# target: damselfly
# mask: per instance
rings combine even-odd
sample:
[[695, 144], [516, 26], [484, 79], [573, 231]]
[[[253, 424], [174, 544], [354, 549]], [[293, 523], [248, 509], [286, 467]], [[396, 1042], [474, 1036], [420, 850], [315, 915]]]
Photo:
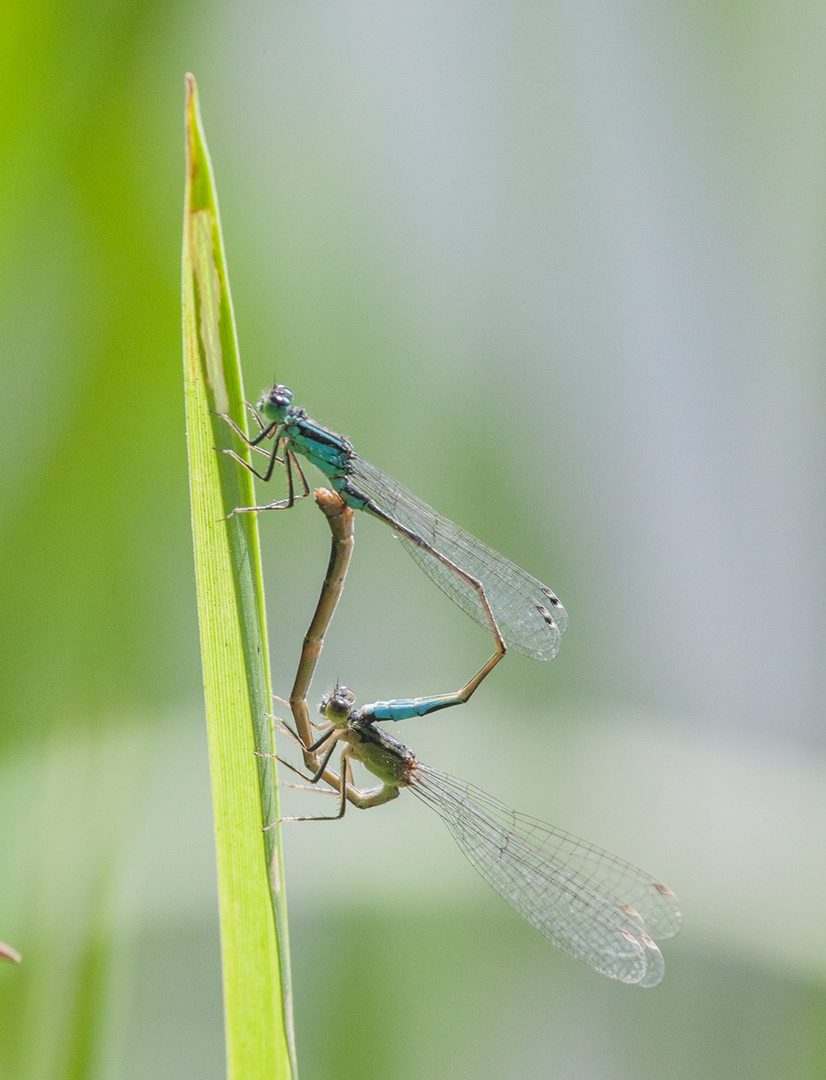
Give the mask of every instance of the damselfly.
[[[334, 818], [343, 817], [348, 800], [360, 809], [378, 806], [394, 799], [406, 788], [440, 815], [469, 861], [485, 879], [526, 921], [561, 950], [610, 978], [645, 987], [656, 986], [664, 976], [664, 959], [655, 941], [676, 935], [681, 919], [677, 898], [668, 887], [638, 867], [578, 837], [512, 809], [472, 785], [420, 763], [408, 748], [376, 725], [376, 716], [394, 720], [394, 701], [354, 709], [354, 694], [340, 685], [320, 703], [328, 727], [308, 750], [324, 754], [314, 776], [305, 778], [315, 783], [324, 776], [336, 747], [341, 746], [338, 777], [339, 809]], [[382, 782], [380, 787], [365, 792], [352, 787], [350, 760], [359, 761]], [[400, 714], [408, 715], [408, 702], [398, 702]]]
[[[654, 940], [672, 937], [680, 928], [680, 913], [676, 898], [668, 887], [631, 864], [575, 836], [513, 810], [471, 785], [420, 763], [409, 749], [379, 727], [376, 721], [398, 721], [462, 703], [469, 697], [485, 670], [455, 694], [379, 702], [356, 709], [352, 692], [340, 686], [321, 703], [327, 726], [319, 738], [313, 740], [305, 696], [342, 588], [353, 541], [353, 513], [339, 497], [322, 489], [314, 494], [328, 520], [332, 538], [331, 556], [317, 608], [306, 636], [290, 702], [297, 730], [281, 725], [300, 745], [312, 776], [306, 777], [286, 761], [285, 765], [315, 785], [322, 779], [340, 794], [337, 818], [344, 816], [347, 801], [362, 809], [393, 801], [405, 787], [440, 815], [469, 860], [487, 882], [533, 926], [559, 948], [611, 978], [645, 987], [657, 985], [664, 975], [664, 961]], [[361, 792], [352, 782], [351, 759], [359, 761], [382, 782], [380, 788]], [[331, 767], [331, 759], [338, 745], [342, 747], [338, 774]]]
[[[494, 664], [510, 646], [533, 659], [550, 660], [555, 656], [568, 619], [564, 608], [552, 590], [469, 533], [441, 515], [356, 453], [348, 440], [311, 419], [304, 409], [292, 405], [292, 391], [279, 384], [263, 395], [257, 405], [263, 416], [252, 410], [261, 430], [251, 441], [229, 417], [225, 417], [240, 437], [269, 456], [263, 474], [233, 451], [225, 451], [265, 482], [271, 478], [277, 461], [286, 465], [288, 497], [263, 506], [237, 508], [234, 513], [288, 508], [310, 491], [296, 455], [303, 455], [325, 475], [349, 508], [364, 510], [392, 527], [426, 574], [479, 625], [490, 628], [498, 645]], [[298, 473], [304, 490], [296, 495], [293, 468]], [[259, 445], [271, 438], [272, 446], [266, 451]], [[284, 457], [277, 457], [282, 446]]]

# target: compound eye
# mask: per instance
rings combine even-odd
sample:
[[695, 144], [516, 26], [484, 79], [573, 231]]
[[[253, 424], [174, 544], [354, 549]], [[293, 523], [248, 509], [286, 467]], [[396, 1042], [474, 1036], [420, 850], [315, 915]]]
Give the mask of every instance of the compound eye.
[[286, 408], [291, 404], [293, 397], [291, 390], [287, 387], [282, 385], [276, 385], [270, 392], [268, 396], [270, 402], [278, 408]]

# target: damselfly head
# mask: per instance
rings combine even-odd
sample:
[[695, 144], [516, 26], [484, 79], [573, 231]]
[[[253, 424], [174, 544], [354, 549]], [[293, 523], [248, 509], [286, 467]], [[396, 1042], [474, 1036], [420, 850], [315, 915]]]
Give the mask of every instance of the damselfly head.
[[282, 422], [284, 419], [293, 399], [292, 391], [284, 385], [278, 384], [267, 391], [263, 392], [258, 403], [258, 408], [271, 420]]
[[355, 694], [346, 686], [337, 685], [333, 691], [323, 697], [319, 707], [321, 714], [334, 724], [338, 726], [343, 726], [347, 724], [355, 701]]

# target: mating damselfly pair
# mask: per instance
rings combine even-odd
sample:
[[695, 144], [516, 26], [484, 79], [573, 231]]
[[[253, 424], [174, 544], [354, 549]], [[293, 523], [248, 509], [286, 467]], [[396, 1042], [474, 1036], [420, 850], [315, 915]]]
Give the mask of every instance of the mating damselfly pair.
[[[269, 458], [262, 474], [231, 450], [232, 456], [262, 480], [270, 480], [277, 462], [286, 467], [288, 497], [263, 506], [238, 508], [237, 513], [288, 508], [311, 490], [296, 455], [301, 454], [322, 471], [337, 492], [316, 491], [316, 499], [329, 521], [334, 547], [314, 619], [307, 634], [291, 699], [295, 729], [281, 723], [301, 746], [313, 785], [323, 780], [340, 796], [338, 819], [349, 802], [362, 809], [392, 801], [406, 787], [441, 816], [474, 868], [533, 926], [559, 948], [611, 978], [645, 987], [657, 986], [664, 974], [663, 958], [654, 940], [675, 936], [681, 924], [677, 899], [668, 887], [630, 863], [553, 826], [518, 813], [469, 784], [420, 763], [408, 748], [377, 725], [382, 721], [400, 721], [465, 702], [505, 653], [508, 645], [539, 660], [555, 657], [567, 620], [563, 606], [549, 588], [431, 508], [357, 455], [348, 440], [316, 423], [292, 403], [292, 392], [279, 384], [260, 398], [259, 433], [251, 440], [230, 420], [238, 435]], [[363, 509], [392, 527], [428, 575], [477, 622], [492, 629], [497, 650], [475, 677], [454, 694], [380, 702], [355, 709], [353, 692], [340, 685], [322, 701], [323, 733], [314, 740], [305, 699], [325, 634], [342, 588], [352, 547], [352, 509]], [[360, 761], [382, 784], [366, 793], [353, 785], [350, 760]], [[329, 766], [336, 748], [341, 748], [338, 774]], [[303, 489], [296, 495], [294, 470]]]

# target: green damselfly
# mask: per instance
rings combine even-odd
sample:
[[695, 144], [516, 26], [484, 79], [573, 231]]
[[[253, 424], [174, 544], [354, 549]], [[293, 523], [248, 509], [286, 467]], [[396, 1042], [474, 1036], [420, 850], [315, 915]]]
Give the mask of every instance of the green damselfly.
[[[638, 867], [574, 835], [516, 811], [472, 785], [419, 762], [410, 749], [379, 727], [375, 719], [404, 719], [409, 713], [408, 701], [355, 708], [353, 691], [340, 685], [322, 700], [321, 711], [328, 723], [321, 736], [306, 750], [323, 755], [311, 782], [330, 778], [329, 764], [334, 751], [341, 745], [338, 776], [339, 810], [330, 820], [343, 817], [347, 801], [364, 810], [396, 799], [405, 788], [441, 816], [462, 851], [480, 874], [527, 922], [561, 950], [610, 978], [648, 988], [656, 985], [664, 978], [664, 959], [655, 941], [673, 937], [680, 929], [681, 917], [677, 898], [668, 887]], [[350, 762], [356, 760], [381, 781], [381, 786], [364, 792], [352, 786]], [[289, 820], [320, 820], [316, 818], [285, 818]], [[397, 703], [399, 715], [392, 715]]]
[[[353, 509], [362, 509], [390, 526], [427, 575], [479, 625], [491, 629], [498, 647], [491, 666], [511, 647], [534, 659], [549, 660], [555, 656], [568, 619], [564, 608], [554, 593], [545, 585], [462, 528], [442, 516], [395, 481], [355, 453], [349, 440], [312, 420], [303, 409], [292, 405], [292, 390], [278, 384], [262, 395], [257, 405], [263, 416], [252, 410], [261, 431], [251, 440], [229, 417], [225, 417], [237, 434], [252, 447], [267, 453], [268, 462], [262, 474], [232, 450], [225, 451], [265, 482], [271, 478], [276, 462], [286, 465], [288, 497], [263, 506], [237, 508], [234, 513], [287, 508], [309, 493], [309, 487], [296, 455], [303, 455], [323, 473], [346, 504]], [[293, 468], [301, 479], [303, 491], [296, 495]], [[260, 444], [271, 439], [273, 444], [266, 452]], [[277, 456], [283, 446], [283, 459]]]
[[[582, 839], [512, 809], [472, 785], [421, 763], [408, 748], [377, 725], [379, 721], [398, 721], [461, 703], [469, 698], [468, 686], [455, 694], [386, 701], [355, 708], [353, 692], [341, 685], [323, 699], [320, 710], [327, 723], [319, 738], [312, 739], [305, 695], [343, 584], [352, 545], [353, 514], [341, 499], [324, 490], [316, 492], [316, 500], [328, 519], [332, 536], [331, 558], [314, 618], [306, 636], [290, 703], [298, 730], [280, 724], [300, 745], [312, 774], [308, 777], [287, 762], [281, 762], [314, 785], [323, 779], [339, 794], [339, 808], [333, 819], [342, 818], [348, 801], [362, 810], [389, 802], [407, 788], [442, 817], [464, 854], [481, 875], [523, 918], [560, 949], [608, 977], [647, 988], [657, 985], [664, 975], [664, 961], [655, 941], [672, 937], [679, 931], [681, 918], [677, 899], [669, 888], [639, 868]], [[382, 784], [365, 792], [353, 785], [351, 760], [361, 762]], [[330, 766], [337, 746], [341, 748], [338, 774]], [[281, 820], [320, 820], [316, 817]]]

